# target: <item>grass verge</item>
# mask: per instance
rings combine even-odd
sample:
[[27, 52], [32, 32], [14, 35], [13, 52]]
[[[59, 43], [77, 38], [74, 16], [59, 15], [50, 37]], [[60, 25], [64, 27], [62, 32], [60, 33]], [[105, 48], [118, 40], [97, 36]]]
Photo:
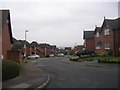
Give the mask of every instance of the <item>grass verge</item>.
[[36, 59], [25, 59], [24, 58], [23, 63], [28, 63], [32, 61], [38, 60], [40, 58]]

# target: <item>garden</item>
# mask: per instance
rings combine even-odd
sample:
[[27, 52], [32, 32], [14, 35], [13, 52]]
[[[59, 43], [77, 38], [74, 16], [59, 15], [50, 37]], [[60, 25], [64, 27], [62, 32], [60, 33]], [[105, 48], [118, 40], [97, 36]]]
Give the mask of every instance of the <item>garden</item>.
[[106, 56], [102, 56], [98, 55], [100, 56], [84, 56], [78, 57], [80, 56], [74, 56], [70, 58], [68, 58], [69, 60], [74, 61], [80, 62], [87, 61], [92, 61], [97, 60], [99, 64], [100, 63], [120, 63], [120, 57], [114, 57]]

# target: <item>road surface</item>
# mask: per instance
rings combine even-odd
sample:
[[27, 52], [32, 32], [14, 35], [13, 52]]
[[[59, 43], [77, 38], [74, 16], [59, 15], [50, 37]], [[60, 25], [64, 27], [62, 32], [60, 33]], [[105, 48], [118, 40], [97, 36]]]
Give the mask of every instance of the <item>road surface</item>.
[[41, 59], [37, 62], [37, 66], [42, 69], [43, 69], [44, 72], [50, 76], [50, 82], [48, 86], [45, 88], [118, 88], [118, 68], [114, 63], [113, 67], [112, 65], [100, 64], [94, 61], [88, 62], [76, 62], [70, 61], [66, 58], [68, 57], [51, 57], [49, 58]]

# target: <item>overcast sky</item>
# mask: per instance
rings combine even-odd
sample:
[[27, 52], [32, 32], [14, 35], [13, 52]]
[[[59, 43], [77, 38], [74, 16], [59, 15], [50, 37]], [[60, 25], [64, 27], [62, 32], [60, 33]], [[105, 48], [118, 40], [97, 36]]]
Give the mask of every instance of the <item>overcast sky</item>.
[[7, 0], [2, 1], [1, 5], [0, 3], [0, 8], [3, 9], [10, 9], [11, 18], [12, 26], [12, 31], [13, 35], [16, 39], [20, 39], [24, 40], [25, 36], [24, 35], [25, 30], [29, 30], [29, 32], [27, 34], [27, 41], [32, 42], [32, 41], [36, 41], [39, 43], [45, 43], [54, 44], [58, 46], [59, 47], [70, 46], [74, 47], [73, 46], [78, 44], [82, 45], [83, 43], [83, 29], [86, 30], [93, 30], [95, 29], [95, 25], [100, 26], [102, 24], [104, 16], [108, 19], [114, 19], [118, 17], [118, 1], [120, 0], [115, 0], [115, 2], [108, 2], [108, 0], [105, 2], [99, 2], [98, 0], [96, 1], [88, 2], [85, 0], [85, 2], [78, 0], [38, 0], [40, 1], [34, 0], [30, 0], [30, 2], [26, 1], [16, 2], [13, 0], [11, 2]]

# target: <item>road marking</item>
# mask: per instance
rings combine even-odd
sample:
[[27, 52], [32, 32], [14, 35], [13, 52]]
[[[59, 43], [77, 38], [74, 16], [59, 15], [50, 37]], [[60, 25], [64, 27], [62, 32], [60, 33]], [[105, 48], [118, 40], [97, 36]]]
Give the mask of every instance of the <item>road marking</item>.
[[9, 88], [27, 88], [32, 85], [26, 83], [22, 83], [11, 87]]
[[48, 77], [47, 81], [37, 88], [43, 88], [49, 83], [50, 79], [49, 74]]

